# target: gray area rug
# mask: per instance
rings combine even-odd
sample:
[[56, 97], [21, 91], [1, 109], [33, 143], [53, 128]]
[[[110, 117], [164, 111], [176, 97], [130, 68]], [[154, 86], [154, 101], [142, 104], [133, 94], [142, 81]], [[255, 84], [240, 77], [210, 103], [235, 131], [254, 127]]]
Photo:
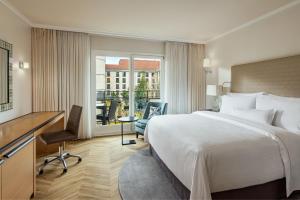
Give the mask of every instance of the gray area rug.
[[150, 154], [149, 149], [145, 149], [138, 152], [129, 158], [124, 164], [120, 172], [119, 177], [119, 189], [121, 196], [123, 200], [170, 200], [175, 200], [180, 199], [172, 185], [157, 162]]

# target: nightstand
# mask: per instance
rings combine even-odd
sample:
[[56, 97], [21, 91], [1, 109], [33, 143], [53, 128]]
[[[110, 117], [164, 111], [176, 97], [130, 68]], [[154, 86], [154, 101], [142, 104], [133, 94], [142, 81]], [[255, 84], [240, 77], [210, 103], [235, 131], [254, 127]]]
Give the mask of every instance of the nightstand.
[[199, 111], [206, 111], [215, 112], [219, 112], [221, 110], [217, 109], [219, 110], [215, 109], [203, 109]]

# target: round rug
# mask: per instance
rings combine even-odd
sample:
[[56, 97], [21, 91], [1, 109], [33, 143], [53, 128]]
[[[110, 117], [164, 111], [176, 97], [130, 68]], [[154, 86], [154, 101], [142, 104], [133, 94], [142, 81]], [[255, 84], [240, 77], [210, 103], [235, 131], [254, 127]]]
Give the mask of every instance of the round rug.
[[162, 170], [157, 162], [150, 154], [149, 149], [145, 149], [138, 152], [130, 157], [124, 164], [119, 174], [119, 189], [121, 196], [123, 200], [166, 200], [170, 199], [175, 200], [180, 199], [171, 183]]

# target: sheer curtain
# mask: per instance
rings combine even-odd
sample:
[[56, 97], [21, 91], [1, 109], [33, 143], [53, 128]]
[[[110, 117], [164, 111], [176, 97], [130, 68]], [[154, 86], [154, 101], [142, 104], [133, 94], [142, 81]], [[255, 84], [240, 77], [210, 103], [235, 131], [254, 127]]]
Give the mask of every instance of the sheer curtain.
[[200, 44], [189, 44], [188, 55], [188, 79], [187, 77], [188, 85], [187, 89], [188, 93], [187, 95], [188, 107], [188, 113], [200, 110], [205, 108], [206, 89], [205, 76], [205, 71], [203, 67], [203, 61], [205, 57], [205, 46]]
[[205, 74], [202, 66], [204, 57], [204, 45], [196, 44], [192, 44], [173, 42], [167, 42], [165, 51], [166, 55], [165, 62], [165, 92], [166, 96], [165, 98], [168, 103], [168, 112], [172, 114], [188, 113], [204, 108], [205, 98], [205, 80], [204, 76]]
[[90, 116], [90, 39], [89, 34], [61, 31], [33, 28], [32, 31], [32, 62], [33, 84], [33, 112], [46, 111], [51, 111], [64, 110], [66, 118], [67, 120], [71, 108], [73, 104], [79, 105], [83, 106], [82, 118], [80, 128], [80, 138], [91, 138]]

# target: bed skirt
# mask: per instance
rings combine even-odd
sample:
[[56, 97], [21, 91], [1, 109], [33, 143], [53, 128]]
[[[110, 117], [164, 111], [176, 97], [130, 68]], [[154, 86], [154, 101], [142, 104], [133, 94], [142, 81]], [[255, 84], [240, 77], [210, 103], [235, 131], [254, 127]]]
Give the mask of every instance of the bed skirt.
[[[263, 184], [246, 187], [244, 188], [225, 191], [220, 192], [212, 193], [212, 199], [282, 199], [286, 198], [285, 178], [279, 179], [274, 181]], [[186, 188], [176, 176], [171, 172], [152, 147], [150, 144], [150, 154], [156, 159], [170, 181], [181, 198], [188, 200], [190, 196], [190, 192], [188, 188]]]

